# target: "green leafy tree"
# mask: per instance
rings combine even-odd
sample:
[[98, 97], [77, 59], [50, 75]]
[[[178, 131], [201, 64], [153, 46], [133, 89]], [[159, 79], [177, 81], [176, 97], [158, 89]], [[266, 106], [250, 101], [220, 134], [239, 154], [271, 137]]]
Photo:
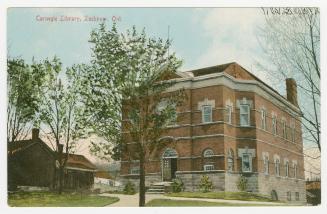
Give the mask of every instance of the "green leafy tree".
[[61, 193], [63, 188], [63, 174], [68, 158], [69, 153], [73, 151], [76, 144], [79, 139], [87, 137], [86, 128], [81, 126], [84, 112], [84, 106], [81, 100], [80, 92], [83, 90], [83, 86], [81, 76], [78, 72], [77, 65], [66, 69], [66, 73], [62, 69], [62, 64], [58, 58], [55, 57], [51, 60], [46, 59], [37, 65], [37, 69], [43, 72], [44, 74], [43, 84], [41, 90], [42, 95], [38, 113], [39, 117], [38, 117], [40, 126], [43, 127], [45, 133], [49, 136], [48, 139], [54, 141], [55, 148], [57, 156], [57, 161], [59, 164], [59, 175], [56, 181], [59, 181], [58, 188], [58, 192]]
[[7, 59], [7, 71], [8, 75], [7, 82], [8, 95], [7, 116], [7, 142], [13, 142], [19, 140], [25, 139], [30, 132], [30, 130], [35, 120], [35, 115], [38, 110], [39, 98], [39, 89], [42, 84], [42, 73], [39, 73], [39, 71], [34, 69], [35, 63], [31, 66], [27, 64], [21, 59]]
[[[180, 105], [184, 97], [183, 90], [166, 93], [168, 88], [175, 84], [175, 80], [164, 81], [176, 76], [177, 69], [180, 67], [181, 63], [174, 54], [168, 55], [168, 50], [171, 42], [147, 37], [144, 30], [140, 33], [137, 32], [135, 27], [123, 34], [119, 33], [115, 24], [108, 31], [103, 23], [99, 29], [92, 31], [90, 41], [93, 45], [93, 58], [90, 66], [84, 66], [85, 81], [87, 81], [89, 86], [85, 95], [85, 100], [86, 104], [89, 108], [87, 117], [87, 121], [92, 124], [94, 132], [100, 136], [105, 138], [108, 143], [98, 144], [94, 150], [102, 154], [106, 154], [111, 155], [115, 154], [118, 159], [121, 155], [121, 151], [128, 153], [130, 158], [139, 160], [140, 173], [139, 194], [139, 206], [145, 206], [145, 160], [154, 154], [162, 147], [171, 142], [161, 138], [166, 129], [166, 125], [174, 117], [176, 106]], [[132, 152], [127, 150], [126, 144], [129, 140], [135, 142], [137, 149]], [[160, 104], [164, 104], [164, 108], [158, 108]], [[122, 135], [122, 131], [129, 134]]]

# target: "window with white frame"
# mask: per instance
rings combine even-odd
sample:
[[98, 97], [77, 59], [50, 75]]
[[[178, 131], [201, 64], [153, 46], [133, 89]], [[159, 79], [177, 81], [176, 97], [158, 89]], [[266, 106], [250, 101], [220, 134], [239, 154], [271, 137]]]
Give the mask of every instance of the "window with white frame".
[[266, 156], [264, 156], [264, 172], [267, 176], [269, 173], [269, 158], [266, 154]]
[[261, 109], [261, 128], [264, 130], [266, 130], [266, 110], [265, 109]]
[[286, 122], [284, 118], [282, 121], [282, 130], [283, 138], [287, 139], [285, 138], [287, 138], [287, 133]]
[[291, 141], [294, 142], [295, 142], [295, 125], [294, 120], [292, 121], [290, 127], [291, 125]]
[[276, 115], [273, 115], [272, 118], [272, 132], [275, 136], [277, 133], [277, 119]]
[[280, 160], [279, 159], [275, 159], [275, 174], [276, 176], [280, 176]]
[[242, 171], [245, 172], [252, 172], [252, 159], [250, 154], [244, 153], [242, 156]]
[[139, 166], [134, 166], [130, 168], [130, 174], [137, 175], [135, 174], [139, 174], [140, 169]]
[[232, 106], [231, 105], [227, 105], [226, 108], [226, 122], [230, 124], [232, 123]]
[[289, 175], [289, 163], [290, 162], [286, 161], [285, 166], [285, 176], [288, 177]]
[[210, 157], [214, 156], [214, 153], [212, 149], [207, 149], [203, 152], [203, 156], [206, 157]]
[[250, 106], [247, 104], [240, 104], [240, 126], [250, 126]]
[[203, 105], [202, 108], [202, 121], [203, 123], [207, 123], [212, 122], [212, 106], [208, 105]]
[[297, 164], [294, 163], [293, 165], [294, 171], [294, 178], [297, 178]]
[[205, 165], [204, 166], [204, 171], [210, 171], [214, 170], [214, 165], [212, 164], [207, 164]]

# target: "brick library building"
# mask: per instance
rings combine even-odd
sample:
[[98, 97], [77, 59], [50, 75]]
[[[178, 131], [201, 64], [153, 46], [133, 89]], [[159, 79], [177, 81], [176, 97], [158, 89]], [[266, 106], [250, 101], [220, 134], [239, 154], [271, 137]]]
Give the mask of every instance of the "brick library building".
[[[301, 126], [301, 112], [297, 100], [297, 85], [293, 78], [286, 79], [286, 95], [284, 96], [236, 63], [230, 63], [221, 65], [194, 70], [180, 73], [176, 84], [168, 90], [172, 91], [184, 88], [188, 98], [176, 110], [177, 115], [175, 123], [168, 126], [164, 137], [173, 138], [175, 143], [162, 149], [156, 158], [146, 159], [146, 185], [148, 186], [157, 182], [170, 182], [177, 177], [182, 180], [186, 191], [199, 191], [200, 180], [203, 175], [207, 175], [213, 183], [213, 191], [223, 191], [234, 192], [238, 191], [237, 184], [241, 175], [247, 179], [247, 191], [266, 195], [278, 200], [300, 202], [306, 202], [302, 135]], [[132, 160], [123, 153], [121, 163], [121, 174], [123, 181], [131, 181], [137, 183], [139, 170], [138, 160]]]

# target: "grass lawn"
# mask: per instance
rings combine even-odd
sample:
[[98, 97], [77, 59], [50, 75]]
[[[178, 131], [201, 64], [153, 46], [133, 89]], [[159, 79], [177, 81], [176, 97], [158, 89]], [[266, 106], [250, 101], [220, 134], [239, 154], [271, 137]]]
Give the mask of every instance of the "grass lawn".
[[59, 196], [57, 193], [45, 192], [20, 192], [8, 194], [8, 205], [12, 207], [99, 207], [111, 204], [119, 201], [119, 198], [114, 197], [110, 197], [90, 195], [84, 195], [76, 193], [75, 194], [71, 193], [63, 193]]
[[178, 193], [171, 193], [165, 194], [166, 196], [177, 197], [196, 198], [201, 198], [220, 199], [234, 200], [253, 201], [259, 201], [270, 202], [274, 201], [269, 198], [269, 197], [247, 192], [209, 192], [205, 193], [199, 192], [182, 192]]
[[204, 201], [186, 200], [179, 200], [161, 199], [153, 199], [146, 204], [146, 206], [151, 207], [200, 207], [219, 206], [236, 206], [240, 207], [251, 206], [277, 206], [275, 205], [268, 205], [251, 203], [247, 204], [228, 203], [222, 202], [208, 202]]

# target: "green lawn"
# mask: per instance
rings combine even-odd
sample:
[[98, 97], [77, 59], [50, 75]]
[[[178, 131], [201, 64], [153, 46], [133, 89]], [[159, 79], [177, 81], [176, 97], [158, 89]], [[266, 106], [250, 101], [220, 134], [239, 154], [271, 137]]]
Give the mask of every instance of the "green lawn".
[[8, 194], [8, 205], [14, 207], [99, 207], [108, 205], [119, 201], [119, 198], [114, 197], [110, 197], [89, 195], [83, 195], [79, 193], [63, 193], [60, 195], [56, 193], [46, 192], [20, 192]]
[[199, 207], [218, 206], [236, 206], [240, 207], [251, 206], [277, 206], [275, 205], [255, 204], [256, 203], [242, 204], [233, 203], [217, 202], [195, 201], [196, 200], [182, 200], [184, 201], [179, 200], [161, 199], [153, 199], [146, 204], [146, 206], [151, 207]]
[[234, 200], [253, 201], [259, 201], [270, 202], [272, 201], [269, 197], [257, 194], [246, 192], [209, 192], [205, 193], [199, 192], [181, 192], [179, 193], [169, 193], [164, 195], [174, 197], [197, 198], [201, 198], [220, 199]]

